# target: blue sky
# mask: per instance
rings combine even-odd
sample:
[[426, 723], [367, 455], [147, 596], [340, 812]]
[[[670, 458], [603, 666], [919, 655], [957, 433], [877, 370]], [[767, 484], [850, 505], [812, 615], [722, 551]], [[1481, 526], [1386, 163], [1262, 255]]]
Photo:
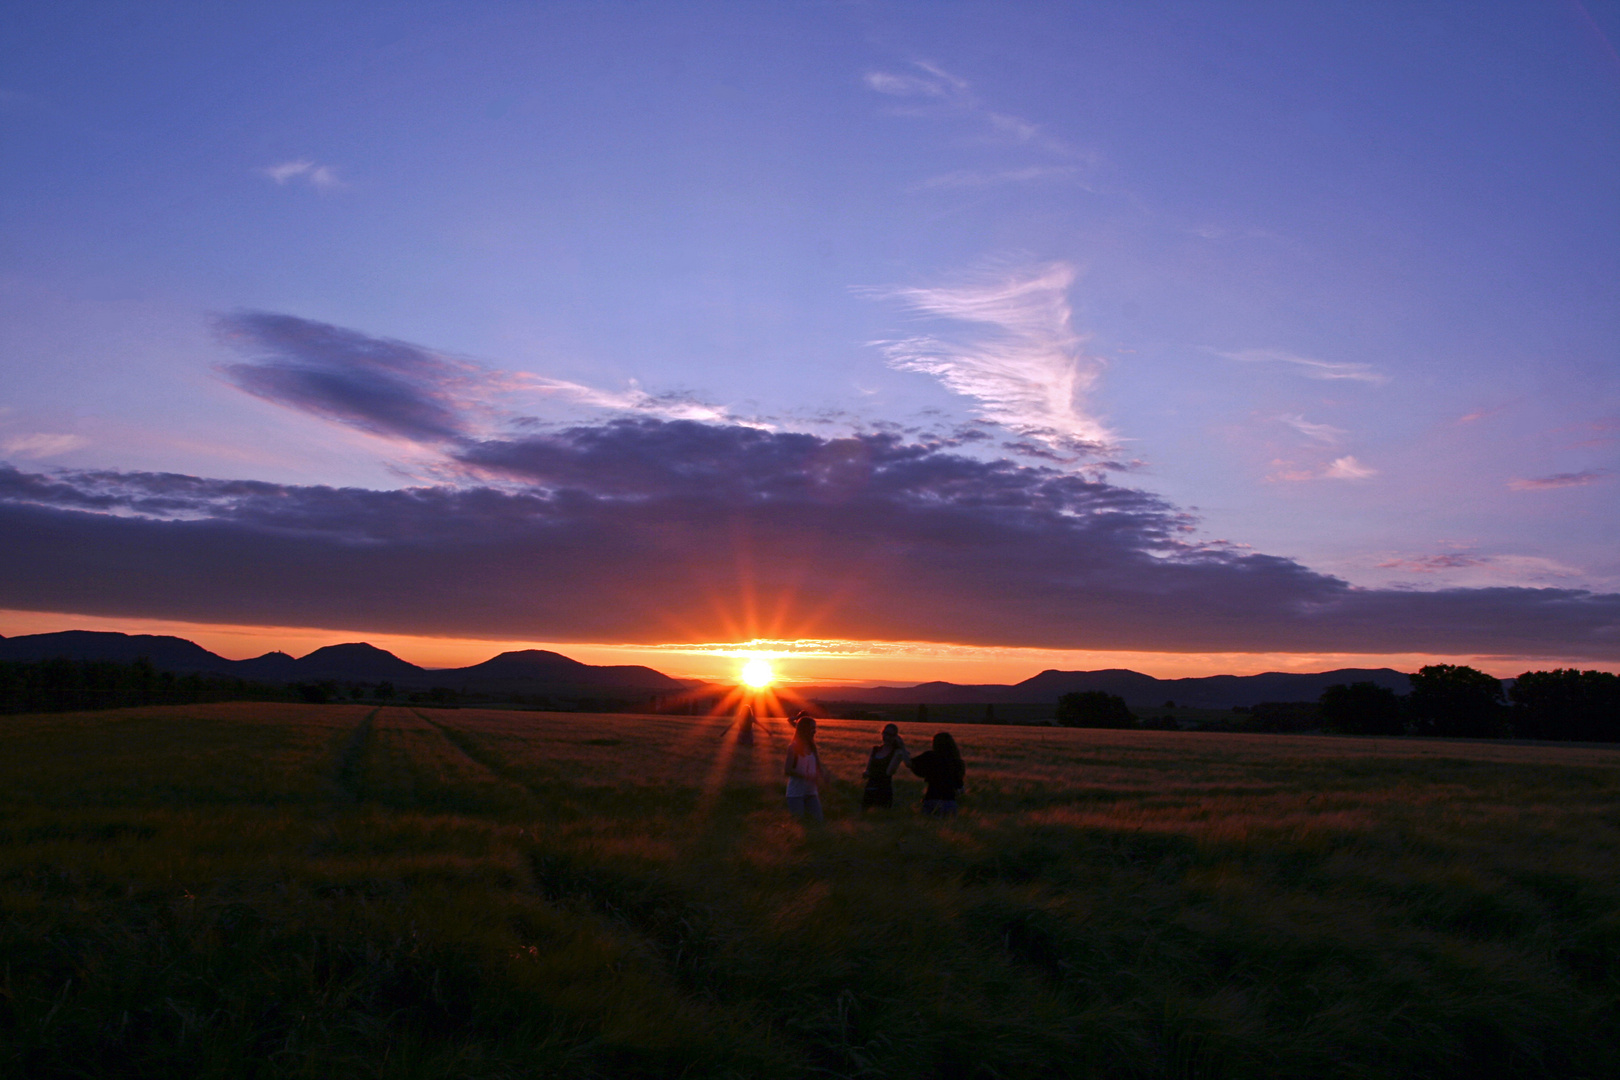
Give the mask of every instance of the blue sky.
[[[1379, 598], [1423, 593], [1508, 603], [1620, 592], [1620, 57], [1620, 5], [1571, 1], [1521, 4], [889, 4], [41, 5], [11, 12], [0, 52], [0, 374], [0, 457], [21, 477], [79, 477], [72, 499], [19, 480], [14, 505], [94, 530], [132, 516], [223, 527], [219, 503], [156, 508], [145, 472], [280, 485], [294, 502], [322, 485], [371, 492], [560, 490], [520, 441], [634, 423], [911, 442], [953, 461], [1002, 466], [1024, 499], [1036, 468], [1133, 494], [1132, 508], [1188, 530], [1153, 559], [1273, 557]], [[152, 595], [34, 583], [0, 589], [9, 634], [62, 615], [551, 642], [656, 643], [719, 629], [509, 621], [482, 631], [473, 615], [409, 624], [371, 601], [286, 608], [252, 596], [207, 612]], [[1300, 654], [1543, 656], [1614, 666], [1620, 634], [1606, 606], [1532, 643], [1453, 633], [1379, 638], [1302, 634]], [[1062, 650], [1110, 651], [1107, 633], [1022, 632], [1015, 607], [975, 628], [936, 611], [934, 627], [835, 617], [832, 592], [774, 632]], [[1291, 635], [1178, 637], [1174, 604], [1164, 607], [1163, 651], [1276, 655]], [[801, 443], [670, 438], [666, 451], [786, 454]], [[82, 494], [114, 473], [136, 494], [91, 507]], [[1153, 632], [1120, 633], [1115, 652], [1153, 653]], [[90, 557], [58, 568], [64, 583], [108, 572]], [[837, 531], [835, 509], [800, 526]], [[291, 526], [253, 517], [252, 535]]]

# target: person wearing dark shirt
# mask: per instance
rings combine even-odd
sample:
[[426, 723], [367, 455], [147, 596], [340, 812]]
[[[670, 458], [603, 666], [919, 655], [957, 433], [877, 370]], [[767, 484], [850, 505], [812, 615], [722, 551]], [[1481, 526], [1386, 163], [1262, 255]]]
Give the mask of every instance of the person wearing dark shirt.
[[907, 763], [911, 771], [926, 781], [923, 803], [923, 812], [928, 815], [946, 817], [953, 815], [957, 809], [957, 796], [965, 783], [965, 765], [953, 737], [947, 731], [934, 735], [932, 749], [909, 759]]
[[871, 749], [865, 773], [866, 782], [862, 802], [862, 809], [874, 807], [891, 808], [893, 804], [893, 792], [892, 777], [901, 762], [910, 760], [910, 755], [899, 734], [897, 725], [890, 723], [883, 727], [880, 744]]

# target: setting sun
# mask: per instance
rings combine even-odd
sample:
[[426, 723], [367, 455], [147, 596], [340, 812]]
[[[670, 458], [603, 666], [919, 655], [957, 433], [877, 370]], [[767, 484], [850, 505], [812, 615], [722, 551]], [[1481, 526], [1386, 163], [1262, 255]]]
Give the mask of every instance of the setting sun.
[[757, 689], [762, 689], [770, 685], [775, 677], [773, 669], [768, 661], [758, 658], [753, 658], [743, 665], [740, 674], [741, 681], [748, 686]]

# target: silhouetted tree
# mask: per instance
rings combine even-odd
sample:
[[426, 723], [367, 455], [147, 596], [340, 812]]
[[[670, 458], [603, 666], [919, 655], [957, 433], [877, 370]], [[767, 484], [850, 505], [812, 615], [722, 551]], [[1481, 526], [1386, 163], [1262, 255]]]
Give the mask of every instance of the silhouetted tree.
[[1406, 701], [1417, 733], [1453, 737], [1496, 737], [1505, 733], [1506, 721], [1501, 681], [1469, 666], [1442, 664], [1422, 667], [1419, 672], [1408, 676], [1413, 689]]
[[917, 724], [928, 724], [928, 712], [926, 704], [920, 704], [917, 706], [916, 721]]
[[378, 683], [373, 692], [374, 698], [379, 701], [384, 701], [391, 700], [396, 694], [396, 690], [393, 684], [387, 681], [383, 681]]
[[[1295, 733], [1317, 729], [1321, 722], [1320, 708], [1316, 702], [1259, 702], [1247, 711], [1252, 715], [1255, 729], [1268, 733]], [[1228, 722], [1220, 725], [1223, 730], [1236, 730], [1234, 723]]]
[[997, 724], [998, 722], [993, 704], [986, 704], [983, 723], [989, 725]]
[[1620, 675], [1593, 670], [1557, 669], [1522, 673], [1507, 694], [1513, 702], [1514, 726], [1517, 733], [1530, 738], [1589, 741], [1620, 741]]
[[56, 658], [34, 662], [0, 662], [0, 712], [66, 711], [147, 705], [236, 700], [286, 700], [290, 693], [283, 687], [247, 682], [239, 678], [192, 673], [182, 676], [157, 670], [144, 658], [129, 663]]
[[339, 688], [337, 683], [331, 679], [322, 681], [298, 684], [296, 688], [301, 700], [307, 703], [324, 704], [339, 696]]
[[1057, 703], [1057, 721], [1064, 726], [1104, 728], [1131, 728], [1136, 726], [1135, 719], [1124, 699], [1118, 696], [1101, 691], [1064, 693]]
[[1350, 684], [1335, 684], [1326, 688], [1319, 699], [1319, 709], [1322, 720], [1331, 730], [1351, 734], [1378, 735], [1401, 735], [1406, 728], [1400, 699], [1393, 690], [1369, 681], [1361, 681]]

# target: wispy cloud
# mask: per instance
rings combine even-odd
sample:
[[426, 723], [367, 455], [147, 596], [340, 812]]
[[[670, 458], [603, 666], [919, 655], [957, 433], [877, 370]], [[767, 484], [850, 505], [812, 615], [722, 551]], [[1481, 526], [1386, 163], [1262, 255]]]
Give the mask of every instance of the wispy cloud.
[[1446, 553], [1444, 554], [1406, 558], [1394, 558], [1375, 564], [1380, 569], [1396, 569], [1414, 573], [1432, 573], [1477, 567], [1490, 561], [1484, 557], [1461, 553]]
[[1542, 477], [1513, 479], [1507, 485], [1510, 490], [1519, 491], [1535, 491], [1584, 486], [1604, 481], [1612, 475], [1612, 470], [1604, 469], [1594, 469], [1579, 472], [1554, 474]]
[[1076, 166], [1030, 166], [1030, 167], [993, 171], [962, 170], [929, 178], [913, 186], [917, 189], [940, 188], [974, 188], [994, 186], [998, 184], [1070, 179], [1082, 171]]
[[867, 87], [881, 94], [923, 102], [931, 112], [945, 111], [978, 126], [984, 139], [994, 144], [1030, 149], [1065, 163], [1060, 166], [1047, 165], [978, 171], [957, 171], [928, 179], [916, 186], [921, 189], [983, 187], [1001, 184], [1075, 178], [1095, 162], [1096, 156], [1050, 134], [1039, 124], [1019, 116], [991, 109], [975, 94], [969, 82], [931, 62], [916, 61], [907, 71], [873, 71], [864, 76]]
[[298, 159], [280, 162], [261, 169], [261, 173], [280, 186], [295, 182], [301, 182], [319, 190], [330, 190], [345, 186], [333, 166], [318, 163], [309, 159]]
[[1377, 470], [1358, 461], [1354, 456], [1347, 455], [1336, 459], [1323, 466], [1302, 466], [1287, 460], [1275, 460], [1271, 463], [1275, 470], [1264, 478], [1269, 482], [1284, 482], [1295, 483], [1322, 480], [1363, 480], [1379, 474]]
[[864, 79], [870, 88], [878, 92], [899, 97], [925, 97], [960, 101], [965, 104], [973, 101], [968, 82], [929, 62], [919, 61], [913, 64], [914, 71], [897, 73], [880, 71], [869, 72]]
[[1298, 369], [1297, 373], [1310, 378], [1326, 380], [1348, 380], [1379, 384], [1386, 382], [1388, 378], [1365, 364], [1328, 361], [1297, 355], [1283, 350], [1271, 349], [1249, 349], [1232, 352], [1213, 350], [1216, 354], [1229, 359], [1247, 363], [1274, 363], [1290, 365]]
[[1295, 430], [1308, 438], [1325, 445], [1336, 445], [1347, 432], [1342, 429], [1328, 425], [1309, 422], [1301, 415], [1285, 415], [1277, 417], [1278, 421]]
[[896, 369], [933, 375], [954, 392], [977, 400], [983, 419], [1068, 452], [1106, 452], [1115, 436], [1085, 409], [1083, 398], [1100, 376], [1104, 361], [1085, 352], [1083, 339], [1073, 330], [1067, 292], [1075, 277], [1075, 269], [1066, 263], [1004, 273], [957, 286], [893, 289], [875, 294], [901, 302], [918, 313], [987, 328], [980, 334], [952, 340], [927, 335], [877, 343]]
[[642, 389], [637, 381], [632, 379], [625, 391], [617, 392], [526, 373], [512, 373], [510, 385], [512, 389], [565, 400], [590, 407], [653, 415], [672, 420], [721, 421], [732, 419], [727, 410], [678, 394], [652, 394]]
[[9, 455], [30, 459], [39, 459], [73, 451], [88, 445], [88, 440], [79, 435], [55, 433], [25, 433], [0, 439], [0, 449]]
[[1376, 568], [1427, 578], [1443, 579], [1448, 587], [1515, 585], [1533, 586], [1567, 582], [1584, 576], [1578, 568], [1541, 556], [1510, 554], [1483, 554], [1465, 551], [1454, 551], [1435, 554], [1392, 557], [1375, 564]]

